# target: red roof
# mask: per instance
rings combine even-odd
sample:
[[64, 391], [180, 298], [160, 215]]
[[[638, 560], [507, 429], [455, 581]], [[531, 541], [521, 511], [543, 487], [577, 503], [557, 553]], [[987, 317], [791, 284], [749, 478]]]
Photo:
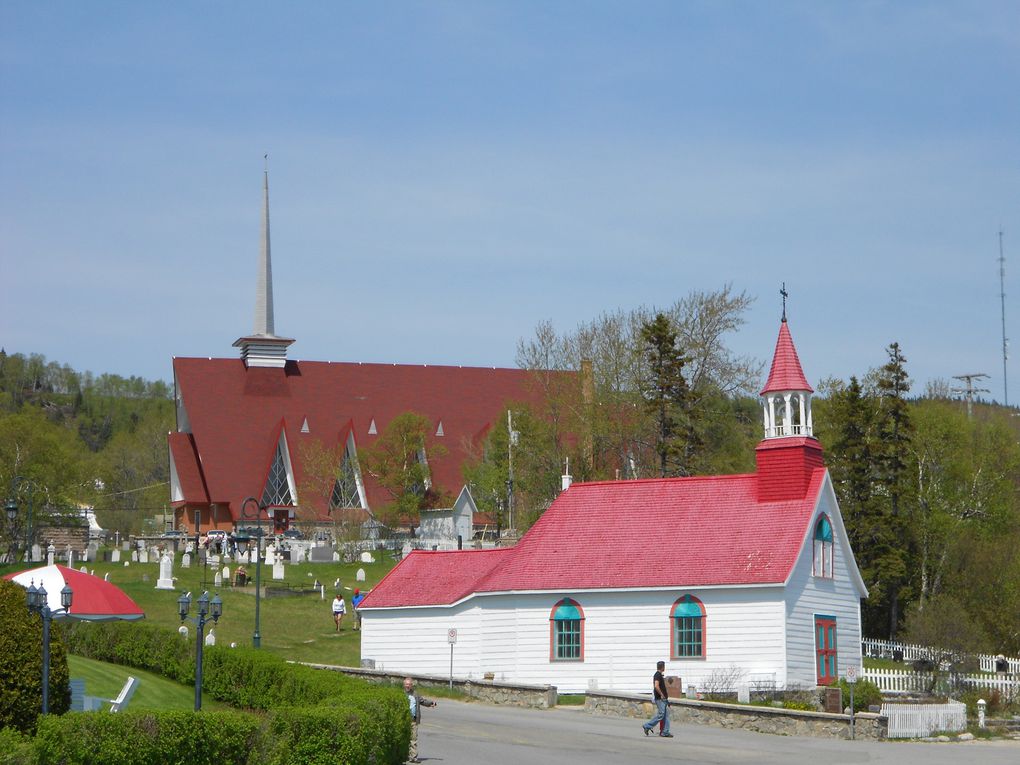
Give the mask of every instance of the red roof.
[[781, 584], [787, 579], [803, 544], [826, 470], [821, 467], [813, 469], [804, 495], [791, 500], [760, 502], [757, 498], [758, 477], [754, 474], [576, 484], [562, 493], [515, 547], [500, 551], [413, 554], [399, 564], [373, 591], [369, 607], [386, 607], [451, 604], [471, 593], [547, 590], [566, 591], [597, 589]]
[[366, 597], [359, 607], [401, 607], [453, 603], [472, 593], [478, 583], [512, 553], [513, 548], [498, 548], [486, 550], [468, 550], [431, 552], [413, 551], [380, 582]]
[[[343, 445], [352, 430], [358, 449], [371, 445], [378, 436], [368, 434], [373, 420], [379, 434], [395, 416], [410, 410], [428, 417], [435, 429], [441, 420], [444, 435], [434, 439], [448, 450], [446, 455], [427, 454], [434, 485], [455, 494], [463, 484], [462, 468], [474, 439], [512, 403], [537, 400], [530, 371], [515, 369], [288, 361], [285, 368], [249, 368], [239, 359], [174, 358], [175, 383], [188, 419], [179, 426], [190, 429], [190, 443], [183, 434], [171, 434], [169, 442], [187, 502], [227, 504], [236, 520], [242, 500], [250, 495], [260, 499], [282, 429], [285, 434], [301, 504], [325, 511], [325, 497], [311, 496], [305, 485], [301, 450], [318, 439], [327, 448]], [[390, 500], [388, 494], [364, 473], [369, 505], [374, 510]], [[189, 445], [195, 457], [187, 459]], [[301, 432], [307, 419], [308, 433]]]
[[787, 323], [784, 318], [781, 324], [780, 330], [770, 371], [765, 387], [761, 391], [762, 395], [770, 392], [783, 391], [802, 391], [813, 392], [804, 375]]

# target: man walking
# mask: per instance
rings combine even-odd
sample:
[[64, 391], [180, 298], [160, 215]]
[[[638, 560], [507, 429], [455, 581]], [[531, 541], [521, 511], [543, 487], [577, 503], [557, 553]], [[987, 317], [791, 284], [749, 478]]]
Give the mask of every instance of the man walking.
[[664, 737], [671, 737], [668, 704], [668, 694], [664, 674], [665, 662], [660, 660], [657, 664], [657, 669], [653, 677], [653, 695], [656, 706], [656, 715], [642, 726], [644, 734], [648, 736], [652, 728], [662, 720], [663, 726], [659, 736]]
[[403, 686], [409, 700], [411, 719], [411, 733], [408, 762], [412, 763], [416, 763], [420, 762], [417, 753], [418, 728], [420, 720], [421, 706], [428, 706], [432, 707], [437, 706], [437, 702], [425, 698], [417, 695], [414, 691], [414, 684], [412, 678], [406, 677], [403, 682]]

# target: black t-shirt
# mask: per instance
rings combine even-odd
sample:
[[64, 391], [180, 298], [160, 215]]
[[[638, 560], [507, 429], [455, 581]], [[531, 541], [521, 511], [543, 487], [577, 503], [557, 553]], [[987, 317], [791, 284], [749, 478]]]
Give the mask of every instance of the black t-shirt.
[[657, 670], [653, 677], [653, 691], [655, 699], [668, 699], [668, 694], [666, 690], [665, 679], [661, 671]]

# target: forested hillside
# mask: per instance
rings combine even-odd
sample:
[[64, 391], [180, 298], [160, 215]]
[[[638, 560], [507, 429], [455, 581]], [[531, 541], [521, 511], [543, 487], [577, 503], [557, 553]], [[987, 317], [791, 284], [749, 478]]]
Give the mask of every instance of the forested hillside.
[[169, 502], [166, 433], [174, 428], [172, 391], [165, 382], [79, 372], [38, 355], [4, 354], [0, 355], [0, 490], [8, 497], [14, 489], [14, 476], [20, 476], [15, 499], [24, 507], [31, 499], [37, 521], [48, 512], [83, 506], [95, 506], [99, 523], [110, 531], [133, 532], [141, 529], [142, 519], [159, 513]]

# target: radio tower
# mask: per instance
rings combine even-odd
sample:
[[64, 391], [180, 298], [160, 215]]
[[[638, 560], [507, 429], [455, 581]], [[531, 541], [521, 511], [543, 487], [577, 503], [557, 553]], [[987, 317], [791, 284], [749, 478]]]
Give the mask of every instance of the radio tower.
[[1007, 364], [1008, 354], [1008, 341], [1006, 335], [1005, 310], [1005, 293], [1004, 289], [1005, 271], [1005, 260], [1003, 252], [1003, 230], [998, 231], [1000, 255], [999, 259], [1000, 269], [1000, 295], [1001, 305], [1002, 339], [1003, 373], [1004, 395], [1004, 405], [1008, 407], [1009, 403], [1008, 398]]

